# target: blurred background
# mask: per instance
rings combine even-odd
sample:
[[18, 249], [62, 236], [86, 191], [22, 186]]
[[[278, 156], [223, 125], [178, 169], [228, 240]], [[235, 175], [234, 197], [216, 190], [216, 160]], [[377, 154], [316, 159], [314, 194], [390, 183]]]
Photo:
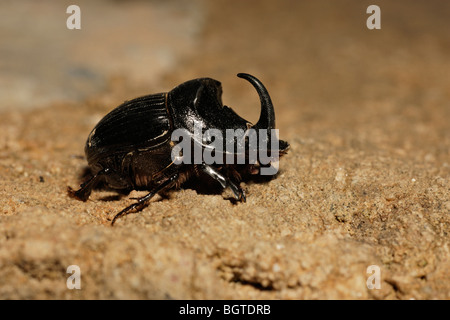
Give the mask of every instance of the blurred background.
[[[162, 74], [173, 68], [180, 58], [193, 50], [194, 43], [202, 29], [205, 14], [203, 5], [195, 1], [82, 1], [45, 1], [1, 1], [0, 6], [0, 37], [2, 41], [0, 55], [1, 81], [0, 85], [1, 109], [10, 108], [30, 108], [44, 105], [57, 100], [82, 101], [88, 96], [106, 89], [108, 81], [113, 77], [125, 77], [128, 81], [146, 83], [150, 88], [157, 83]], [[81, 30], [69, 30], [65, 23], [73, 13], [66, 13], [67, 8], [73, 4], [79, 5], [81, 13]]]

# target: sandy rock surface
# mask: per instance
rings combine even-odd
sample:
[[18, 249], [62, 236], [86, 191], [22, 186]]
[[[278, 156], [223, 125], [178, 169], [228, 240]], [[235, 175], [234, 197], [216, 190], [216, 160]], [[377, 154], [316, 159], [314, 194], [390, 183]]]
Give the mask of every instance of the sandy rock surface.
[[[66, 2], [44, 1], [36, 8], [30, 0], [12, 4], [1, 11], [0, 27], [1, 41], [0, 62], [0, 299], [413, 299], [450, 298], [450, 77], [450, 5], [442, 1], [378, 1], [382, 14], [382, 30], [368, 30], [366, 25], [368, 1], [175, 1], [171, 2], [77, 1], [82, 11], [82, 30], [66, 30]], [[164, 197], [158, 196], [140, 213], [127, 215], [111, 228], [109, 218], [146, 192], [134, 191], [122, 196], [111, 190], [96, 190], [85, 203], [67, 197], [67, 186], [78, 187], [86, 165], [83, 150], [88, 133], [105, 114], [124, 100], [151, 93], [167, 91], [185, 80], [206, 76], [221, 80], [224, 92], [223, 101], [243, 117], [255, 122], [259, 114], [257, 95], [249, 84], [235, 76], [239, 71], [254, 74], [266, 85], [274, 101], [280, 137], [292, 144], [289, 153], [281, 159], [279, 175], [269, 182], [242, 182], [247, 194], [247, 203], [232, 204], [230, 191], [208, 192], [191, 184]], [[67, 289], [68, 266], [77, 265], [81, 271], [81, 290]], [[381, 276], [380, 289], [368, 289], [368, 266], [378, 266]]]

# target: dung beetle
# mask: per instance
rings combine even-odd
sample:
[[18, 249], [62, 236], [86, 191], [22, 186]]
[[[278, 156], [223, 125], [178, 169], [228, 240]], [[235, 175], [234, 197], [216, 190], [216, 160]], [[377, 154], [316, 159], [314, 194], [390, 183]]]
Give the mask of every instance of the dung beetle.
[[[150, 192], [115, 215], [112, 224], [120, 217], [132, 211], [141, 211], [153, 196], [168, 189], [179, 186], [194, 175], [198, 176], [202, 172], [219, 182], [223, 188], [229, 187], [238, 201], [245, 202], [245, 193], [239, 185], [242, 174], [258, 174], [262, 167], [258, 160], [251, 162], [228, 162], [206, 163], [205, 161], [176, 163], [173, 156], [175, 145], [171, 135], [176, 129], [184, 130], [193, 141], [203, 149], [208, 147], [203, 138], [198, 141], [193, 135], [196, 123], [207, 129], [212, 128], [224, 133], [228, 130], [239, 130], [247, 132], [252, 128], [256, 132], [269, 131], [265, 138], [258, 141], [264, 141], [267, 148], [269, 142], [278, 141], [275, 148], [270, 147], [270, 152], [279, 156], [285, 154], [289, 147], [288, 143], [270, 134], [275, 128], [275, 114], [271, 99], [264, 85], [252, 75], [240, 73], [237, 76], [251, 82], [260, 97], [261, 110], [258, 122], [254, 125], [237, 114], [230, 108], [221, 104], [222, 89], [220, 81], [209, 78], [199, 78], [182, 83], [169, 92], [148, 95], [125, 102], [106, 115], [94, 128], [89, 135], [85, 147], [85, 154], [93, 176], [81, 185], [79, 190], [67, 189], [70, 196], [83, 201], [88, 199], [92, 190], [100, 180], [112, 189], [123, 190], [144, 189]], [[240, 138], [248, 146], [248, 136]], [[246, 148], [245, 159], [248, 159], [248, 152]]]

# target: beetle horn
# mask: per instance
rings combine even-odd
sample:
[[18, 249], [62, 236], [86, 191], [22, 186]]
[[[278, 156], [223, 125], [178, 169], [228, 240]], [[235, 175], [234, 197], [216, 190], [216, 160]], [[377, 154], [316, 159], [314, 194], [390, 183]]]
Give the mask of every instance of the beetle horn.
[[252, 127], [255, 129], [275, 129], [275, 115], [273, 105], [271, 99], [267, 90], [261, 82], [255, 77], [249, 74], [244, 73], [240, 73], [236, 75], [250, 82], [254, 87], [257, 91], [260, 99], [261, 105], [261, 110], [260, 117], [257, 123]]

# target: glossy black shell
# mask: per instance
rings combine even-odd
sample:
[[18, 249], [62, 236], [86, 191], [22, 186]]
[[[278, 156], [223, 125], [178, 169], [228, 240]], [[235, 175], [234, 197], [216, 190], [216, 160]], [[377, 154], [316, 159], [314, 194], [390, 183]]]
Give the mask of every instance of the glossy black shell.
[[90, 134], [86, 142], [85, 151], [89, 165], [93, 165], [105, 158], [111, 157], [119, 154], [123, 154], [151, 146], [155, 147], [170, 138], [171, 130], [171, 122], [166, 105], [166, 93], [161, 93], [146, 96], [127, 101], [107, 114], [95, 127]]
[[222, 104], [222, 87], [219, 81], [209, 78], [201, 78], [185, 82], [176, 87], [168, 93], [167, 103], [169, 112], [173, 118], [174, 128], [183, 128], [193, 133], [194, 121], [201, 122], [206, 129], [213, 128], [225, 131], [227, 129], [246, 128], [248, 121], [242, 118], [230, 108]]

